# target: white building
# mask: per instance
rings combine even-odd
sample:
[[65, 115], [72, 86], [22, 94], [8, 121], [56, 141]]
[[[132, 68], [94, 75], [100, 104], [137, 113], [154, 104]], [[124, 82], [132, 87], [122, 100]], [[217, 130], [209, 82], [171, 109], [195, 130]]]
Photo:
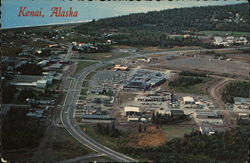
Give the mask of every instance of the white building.
[[140, 111], [139, 107], [124, 107], [124, 112], [126, 116], [131, 115], [138, 114]]

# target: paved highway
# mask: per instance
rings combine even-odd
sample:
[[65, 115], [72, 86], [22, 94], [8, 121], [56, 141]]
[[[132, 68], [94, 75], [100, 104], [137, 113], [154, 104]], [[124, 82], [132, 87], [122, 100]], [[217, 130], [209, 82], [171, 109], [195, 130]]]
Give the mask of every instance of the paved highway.
[[77, 74], [75, 76], [73, 80], [71, 80], [69, 89], [67, 93], [63, 108], [62, 109], [61, 116], [61, 120], [66, 130], [81, 143], [91, 149], [99, 153], [104, 154], [109, 157], [117, 161], [122, 162], [136, 162], [136, 160], [125, 155], [112, 150], [102, 145], [94, 140], [90, 137], [77, 125], [73, 116], [75, 108], [75, 104], [78, 99], [78, 94], [80, 93], [80, 89], [83, 81], [89, 73], [93, 71], [97, 68], [104, 65], [110, 63], [108, 62], [104, 63], [106, 64], [100, 63], [98, 63], [94, 65], [92, 65], [86, 68]]
[[[136, 162], [138, 161], [134, 159], [123, 154], [117, 152], [108, 148], [97, 142], [87, 135], [76, 123], [74, 117], [74, 112], [76, 108], [76, 102], [78, 99], [78, 95], [80, 92], [83, 80], [84, 80], [89, 73], [93, 71], [99, 67], [127, 58], [133, 58], [155, 54], [169, 54], [175, 52], [184, 52], [203, 51], [207, 51], [207, 49], [205, 50], [184, 50], [178, 51], [156, 52], [152, 52], [144, 54], [132, 53], [131, 52], [132, 56], [130, 56], [113, 60], [109, 61], [101, 62], [87, 67], [80, 72], [75, 75], [73, 80], [71, 80], [69, 89], [67, 93], [61, 113], [61, 120], [66, 130], [81, 143], [91, 149], [101, 154], [104, 154], [109, 157], [117, 161], [122, 162]], [[72, 51], [68, 51], [69, 54]], [[219, 50], [217, 49], [212, 49], [215, 50]], [[69, 56], [67, 56], [68, 60]]]

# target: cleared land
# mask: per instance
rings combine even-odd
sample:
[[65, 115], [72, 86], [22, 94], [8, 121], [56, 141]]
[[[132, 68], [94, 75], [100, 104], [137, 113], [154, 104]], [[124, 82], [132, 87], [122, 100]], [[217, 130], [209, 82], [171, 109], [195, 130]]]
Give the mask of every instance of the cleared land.
[[120, 53], [108, 52], [106, 53], [80, 53], [80, 58], [83, 59], [98, 60], [109, 60], [123, 57], [128, 56], [130, 55], [127, 53]]
[[168, 141], [175, 138], [182, 137], [183, 137], [185, 133], [186, 134], [190, 133], [194, 128], [193, 127], [185, 126], [184, 127], [180, 126], [165, 126], [161, 128], [163, 129], [166, 136], [167, 140]]
[[243, 32], [229, 31], [202, 31], [198, 32], [201, 34], [212, 35], [224, 35], [239, 36], [250, 36], [250, 33], [248, 32]]

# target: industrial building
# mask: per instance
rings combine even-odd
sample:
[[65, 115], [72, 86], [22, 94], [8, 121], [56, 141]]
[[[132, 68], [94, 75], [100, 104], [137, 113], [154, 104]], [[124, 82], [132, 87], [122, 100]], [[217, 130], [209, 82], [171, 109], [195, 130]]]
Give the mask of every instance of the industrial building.
[[234, 104], [237, 105], [250, 105], [250, 99], [249, 98], [239, 97], [234, 97]]
[[198, 122], [202, 122], [214, 124], [222, 124], [223, 122], [222, 115], [218, 112], [212, 111], [208, 111], [196, 110], [195, 115], [196, 119]]
[[16, 75], [13, 80], [10, 81], [10, 85], [14, 85], [18, 87], [21, 87], [26, 88], [24, 87], [31, 88], [45, 88], [48, 86], [46, 85], [52, 84], [53, 80], [53, 76], [39, 76], [23, 75]]
[[132, 107], [128, 106], [130, 107], [124, 107], [124, 110], [125, 116], [134, 115], [139, 115], [140, 111], [139, 107]]
[[124, 86], [123, 84], [123, 89], [126, 90], [132, 90], [136, 91], [141, 90], [147, 90], [151, 87], [155, 87], [160, 85], [166, 81], [166, 78], [162, 76], [162, 74], [161, 73], [157, 73], [148, 71], [140, 70], [135, 73], [129, 81], [125, 82]]
[[119, 64], [116, 64], [114, 67], [115, 70], [127, 71], [128, 69], [128, 67], [127, 66], [123, 66]]

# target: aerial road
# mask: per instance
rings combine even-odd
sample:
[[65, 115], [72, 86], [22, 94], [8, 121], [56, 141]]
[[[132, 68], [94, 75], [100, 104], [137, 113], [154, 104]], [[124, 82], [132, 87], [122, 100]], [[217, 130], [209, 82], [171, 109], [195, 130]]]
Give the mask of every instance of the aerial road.
[[106, 63], [98, 63], [94, 65], [92, 65], [83, 70], [77, 74], [75, 76], [73, 80], [71, 80], [68, 92], [67, 92], [61, 114], [61, 120], [63, 125], [68, 132], [81, 143], [94, 151], [105, 155], [116, 161], [123, 162], [137, 162], [136, 160], [125, 155], [117, 152], [106, 147], [97, 142], [90, 137], [79, 127], [75, 121], [74, 117], [74, 113], [76, 102], [78, 99], [78, 95], [81, 89], [82, 83], [86, 76], [97, 68], [104, 65], [110, 63], [108, 62]]
[[[199, 49], [198, 49], [196, 50], [186, 50], [178, 51], [156, 52], [152, 52], [144, 54], [132, 53], [131, 51], [132, 56], [128, 56], [121, 58], [103, 62], [99, 62], [95, 64], [91, 65], [86, 68], [82, 70], [74, 76], [73, 80], [70, 81], [70, 85], [66, 95], [63, 107], [61, 113], [61, 120], [63, 125], [68, 132], [82, 144], [86, 146], [96, 152], [107, 156], [116, 161], [121, 162], [136, 162], [138, 161], [121, 153], [119, 153], [111, 149], [106, 147], [94, 140], [89, 136], [80, 128], [76, 122], [74, 117], [74, 113], [76, 108], [76, 102], [78, 99], [78, 94], [80, 93], [83, 81], [89, 73], [90, 73], [100, 67], [126, 58], [136, 58], [141, 56], [145, 56], [155, 54], [167, 54], [175, 52], [181, 52], [200, 51], [204, 51]], [[68, 49], [68, 54], [66, 57], [67, 60], [69, 60], [71, 51], [69, 50]], [[212, 49], [215, 50], [217, 49]]]

